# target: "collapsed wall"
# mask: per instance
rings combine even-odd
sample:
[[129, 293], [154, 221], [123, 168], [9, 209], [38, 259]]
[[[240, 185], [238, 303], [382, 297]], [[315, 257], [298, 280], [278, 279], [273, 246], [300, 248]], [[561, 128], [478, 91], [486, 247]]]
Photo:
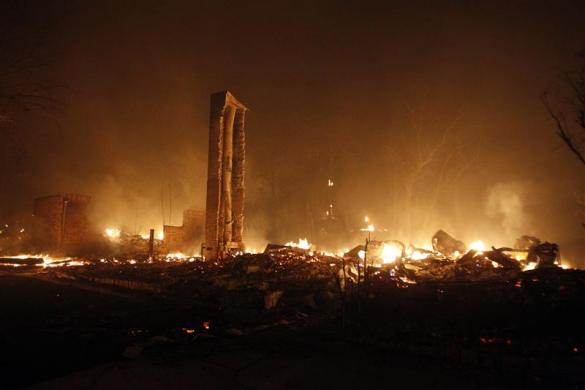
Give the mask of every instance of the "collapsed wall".
[[77, 249], [87, 243], [90, 231], [90, 225], [87, 212], [91, 197], [85, 195], [70, 193], [65, 194], [59, 194], [37, 198], [34, 202], [34, 209], [33, 213], [39, 224], [41, 231], [37, 232], [37, 240], [48, 250], [68, 251]]
[[180, 226], [163, 225], [164, 239], [164, 243], [166, 251], [188, 251], [191, 253], [199, 244], [203, 238], [205, 214], [202, 210], [186, 209], [183, 213], [183, 224]]

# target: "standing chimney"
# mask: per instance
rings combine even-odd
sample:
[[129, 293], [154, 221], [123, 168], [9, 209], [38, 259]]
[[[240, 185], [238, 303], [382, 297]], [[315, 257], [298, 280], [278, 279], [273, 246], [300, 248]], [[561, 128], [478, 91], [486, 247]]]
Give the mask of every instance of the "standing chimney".
[[210, 259], [222, 259], [231, 252], [244, 250], [243, 237], [245, 151], [245, 114], [248, 109], [241, 103], [228, 91], [211, 94], [207, 192], [206, 204], [205, 241], [202, 250], [204, 257]]

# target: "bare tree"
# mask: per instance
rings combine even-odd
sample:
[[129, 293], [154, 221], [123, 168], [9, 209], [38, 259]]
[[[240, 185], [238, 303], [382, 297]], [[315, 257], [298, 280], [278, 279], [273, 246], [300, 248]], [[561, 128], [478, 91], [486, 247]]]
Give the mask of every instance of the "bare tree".
[[578, 54], [579, 60], [584, 61], [579, 70], [568, 72], [563, 72], [561, 76], [562, 83], [568, 88], [568, 93], [564, 95], [561, 99], [557, 99], [556, 105], [553, 105], [547, 93], [543, 94], [543, 101], [549, 115], [555, 124], [557, 136], [562, 140], [564, 144], [585, 167], [585, 49]]

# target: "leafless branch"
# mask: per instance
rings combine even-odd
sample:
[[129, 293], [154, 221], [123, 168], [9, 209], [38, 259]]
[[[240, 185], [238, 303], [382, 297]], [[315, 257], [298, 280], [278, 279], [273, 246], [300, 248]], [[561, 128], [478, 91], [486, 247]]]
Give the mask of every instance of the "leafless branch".
[[[564, 143], [568, 148], [578, 159], [581, 163], [585, 165], [585, 156], [582, 150], [578, 146], [578, 142], [571, 133], [566, 123], [563, 113], [554, 111], [546, 93], [543, 93], [542, 99], [545, 107], [549, 115], [555, 124], [556, 128], [556, 134]], [[585, 110], [585, 106], [579, 115], [579, 121], [582, 122], [583, 130], [585, 131]]]

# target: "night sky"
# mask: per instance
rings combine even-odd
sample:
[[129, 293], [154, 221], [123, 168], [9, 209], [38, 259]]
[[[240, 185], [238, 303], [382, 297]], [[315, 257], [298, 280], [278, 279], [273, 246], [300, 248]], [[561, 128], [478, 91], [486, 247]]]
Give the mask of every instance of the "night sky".
[[34, 46], [43, 63], [25, 74], [2, 76], [0, 86], [41, 82], [53, 83], [56, 106], [27, 109], [4, 108], [0, 147], [0, 214], [5, 218], [31, 211], [33, 198], [58, 192], [77, 192], [92, 195], [92, 218], [99, 227], [116, 226], [138, 232], [167, 223], [180, 224], [184, 207], [204, 209], [210, 93], [228, 89], [250, 109], [247, 126], [247, 241], [253, 245], [314, 235], [309, 220], [318, 219], [327, 206], [327, 179], [332, 178], [336, 184], [335, 209], [351, 229], [359, 227], [365, 214], [378, 226], [388, 229], [387, 238], [426, 243], [439, 227], [464, 240], [482, 239], [493, 245], [512, 245], [519, 235], [528, 234], [561, 244], [561, 251], [577, 265], [585, 266], [585, 236], [577, 196], [585, 186], [585, 170], [556, 137], [540, 96], [547, 90], [554, 97], [564, 94], [558, 73], [579, 67], [575, 53], [585, 48], [585, 1], [551, 1], [538, 4], [533, 1], [409, 1], [171, 2], [79, 1], [23, 2], [3, 2], [0, 13], [3, 31], [1, 63]]

